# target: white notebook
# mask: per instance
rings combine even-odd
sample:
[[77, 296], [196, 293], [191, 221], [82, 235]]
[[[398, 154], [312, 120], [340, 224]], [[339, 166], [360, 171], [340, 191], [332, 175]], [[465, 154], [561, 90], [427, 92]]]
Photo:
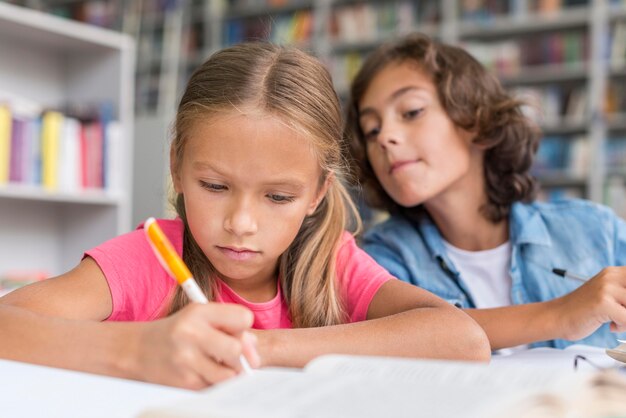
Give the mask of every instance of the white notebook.
[[225, 418], [262, 417], [333, 418], [426, 417], [430, 418], [469, 417], [571, 417], [572, 411], [589, 413], [575, 416], [626, 416], [626, 375], [615, 371], [605, 372], [577, 371], [541, 367], [500, 364], [488, 366], [474, 363], [331, 355], [321, 357], [311, 362], [303, 369], [268, 369], [256, 371], [251, 375], [241, 376], [205, 391], [203, 397], [152, 408], [141, 414], [140, 418]]

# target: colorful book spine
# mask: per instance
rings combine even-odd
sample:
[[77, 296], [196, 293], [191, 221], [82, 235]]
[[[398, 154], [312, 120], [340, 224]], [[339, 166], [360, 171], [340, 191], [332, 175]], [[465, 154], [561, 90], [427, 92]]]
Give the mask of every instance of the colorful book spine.
[[24, 139], [26, 121], [18, 118], [13, 118], [12, 121], [11, 138], [9, 170], [9, 182], [17, 183], [22, 182], [24, 175], [22, 171], [22, 166], [23, 156], [25, 145], [24, 147], [25, 137]]
[[11, 133], [12, 123], [11, 112], [8, 106], [4, 105], [0, 105], [0, 184], [6, 184], [9, 179], [11, 149]]
[[43, 187], [49, 190], [56, 190], [59, 185], [59, 151], [64, 117], [60, 112], [52, 111], [48, 111], [44, 113], [42, 121], [41, 148], [42, 146], [42, 183]]

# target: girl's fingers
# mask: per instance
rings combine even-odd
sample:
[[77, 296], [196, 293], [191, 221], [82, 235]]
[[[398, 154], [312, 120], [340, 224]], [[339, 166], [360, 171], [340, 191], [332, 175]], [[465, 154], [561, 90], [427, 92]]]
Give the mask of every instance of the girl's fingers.
[[257, 368], [261, 366], [261, 361], [260, 357], [256, 348], [257, 340], [257, 336], [249, 332], [244, 332], [241, 337], [241, 339], [243, 346], [243, 354], [246, 358], [252, 368]]
[[215, 303], [209, 303], [204, 310], [205, 319], [212, 327], [220, 329], [231, 335], [235, 335], [251, 328], [254, 320], [254, 317], [251, 311], [244, 307], [235, 304]]
[[208, 327], [204, 332], [201, 349], [205, 355], [226, 366], [236, 371], [241, 371], [240, 355], [243, 353], [243, 345], [241, 339], [230, 335], [218, 329]]
[[200, 383], [199, 388], [200, 388], [229, 379], [236, 376], [237, 372], [230, 367], [224, 364], [221, 364], [214, 359], [206, 356], [201, 352], [194, 364], [194, 369], [198, 379], [201, 379], [202, 383]]

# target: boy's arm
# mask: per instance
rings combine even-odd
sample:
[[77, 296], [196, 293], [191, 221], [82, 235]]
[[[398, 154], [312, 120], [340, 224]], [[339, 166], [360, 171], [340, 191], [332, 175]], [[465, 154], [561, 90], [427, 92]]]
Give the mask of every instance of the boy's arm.
[[303, 367], [308, 361], [320, 355], [332, 353], [397, 356], [406, 357], [488, 361], [490, 357], [488, 342], [482, 329], [468, 315], [428, 292], [398, 280], [389, 280], [377, 291], [368, 309], [368, 320], [355, 323], [325, 327], [258, 331], [258, 348], [263, 365], [273, 365]]
[[555, 339], [578, 340], [586, 337], [594, 332], [605, 323], [610, 322], [612, 332], [622, 332], [626, 330], [626, 267], [608, 267], [569, 294], [550, 301], [488, 309], [466, 309], [465, 311], [483, 327], [489, 338], [492, 350], [535, 342]]
[[239, 355], [244, 351], [254, 367], [258, 362], [251, 351], [253, 343], [241, 338], [242, 333], [252, 325], [252, 313], [241, 307], [216, 304], [199, 305], [194, 303], [166, 319], [149, 322], [102, 322], [111, 312], [111, 297], [103, 274], [93, 259], [85, 258], [78, 267], [64, 275], [25, 287], [0, 298], [0, 358], [15, 360], [189, 388], [200, 388], [233, 376], [240, 370]]

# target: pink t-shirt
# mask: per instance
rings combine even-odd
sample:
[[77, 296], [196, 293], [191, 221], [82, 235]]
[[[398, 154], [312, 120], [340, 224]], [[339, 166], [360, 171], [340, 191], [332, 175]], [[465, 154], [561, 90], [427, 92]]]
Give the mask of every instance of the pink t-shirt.
[[[160, 265], [152, 251], [141, 226], [136, 230], [110, 240], [86, 252], [84, 256], [90, 256], [96, 261], [106, 277], [112, 296], [113, 310], [108, 320], [119, 321], [144, 321], [156, 319], [166, 315], [172, 295], [176, 289], [177, 284]], [[345, 231], [342, 236], [336, 262], [339, 290], [351, 322], [366, 320], [368, 306], [381, 285], [393, 277], [357, 246], [353, 237]], [[292, 328], [288, 309], [279, 285], [277, 294], [272, 300], [261, 303], [249, 302], [238, 295], [224, 283], [219, 281], [217, 300], [224, 303], [235, 303], [248, 307], [255, 315], [254, 329]], [[184, 228], [181, 219], [157, 221], [179, 254], [182, 254]]]

